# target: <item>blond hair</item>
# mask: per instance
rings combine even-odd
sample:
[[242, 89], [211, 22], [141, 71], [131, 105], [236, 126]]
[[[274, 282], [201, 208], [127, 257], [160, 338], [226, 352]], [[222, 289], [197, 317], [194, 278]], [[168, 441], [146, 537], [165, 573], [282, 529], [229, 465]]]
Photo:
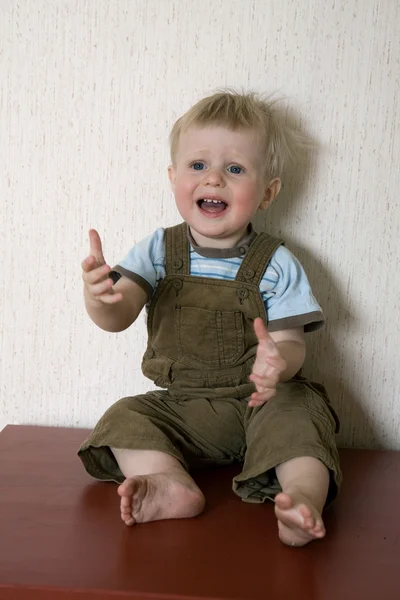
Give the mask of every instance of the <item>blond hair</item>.
[[253, 129], [260, 138], [264, 155], [265, 177], [269, 179], [282, 176], [282, 172], [287, 165], [301, 158], [303, 152], [310, 144], [306, 137], [298, 131], [288, 121], [284, 113], [277, 104], [277, 100], [270, 97], [265, 97], [254, 92], [240, 93], [233, 90], [222, 90], [200, 100], [175, 122], [170, 134], [170, 149], [172, 162], [175, 164], [180, 136], [192, 126], [204, 127], [210, 125], [224, 126], [233, 131], [244, 129]]

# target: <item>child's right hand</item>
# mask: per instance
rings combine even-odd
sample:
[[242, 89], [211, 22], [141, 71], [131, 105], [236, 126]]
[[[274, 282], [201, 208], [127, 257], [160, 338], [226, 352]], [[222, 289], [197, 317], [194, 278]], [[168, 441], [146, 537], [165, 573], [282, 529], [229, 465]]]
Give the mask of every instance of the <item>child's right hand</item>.
[[100, 236], [96, 230], [92, 229], [89, 232], [90, 250], [90, 254], [81, 264], [83, 272], [82, 276], [87, 293], [92, 300], [96, 303], [110, 304], [114, 304], [121, 301], [124, 296], [120, 293], [115, 293], [112, 288], [113, 284], [112, 280], [108, 275], [111, 270], [110, 266], [106, 264], [103, 254]]

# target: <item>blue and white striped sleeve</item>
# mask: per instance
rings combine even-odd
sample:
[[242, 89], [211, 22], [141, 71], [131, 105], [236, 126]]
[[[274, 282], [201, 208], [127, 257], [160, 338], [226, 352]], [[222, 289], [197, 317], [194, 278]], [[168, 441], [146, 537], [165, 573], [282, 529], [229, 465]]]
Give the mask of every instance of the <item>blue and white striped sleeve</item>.
[[[314, 331], [324, 326], [325, 320], [321, 308], [313, 295], [306, 273], [298, 260], [286, 247], [280, 246], [274, 254], [268, 266], [260, 287], [266, 307], [268, 318], [268, 328], [271, 332], [303, 326], [305, 332]], [[264, 294], [262, 289], [263, 283], [266, 288]], [[264, 284], [264, 277], [267, 282]]]
[[164, 278], [166, 273], [165, 264], [165, 249], [164, 244], [165, 228], [159, 228], [154, 232], [134, 245], [124, 258], [113, 268], [111, 275], [115, 283], [122, 276], [124, 276], [140, 285], [147, 294], [150, 300], [160, 280]]

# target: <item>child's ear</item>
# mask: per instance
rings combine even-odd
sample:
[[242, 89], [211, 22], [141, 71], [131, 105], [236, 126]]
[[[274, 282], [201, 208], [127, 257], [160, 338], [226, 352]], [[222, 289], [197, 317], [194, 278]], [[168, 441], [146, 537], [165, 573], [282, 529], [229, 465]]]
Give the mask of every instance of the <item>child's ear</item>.
[[263, 198], [260, 204], [259, 209], [264, 210], [270, 206], [278, 194], [281, 188], [281, 181], [278, 177], [269, 182], [269, 183], [265, 190]]
[[174, 165], [170, 165], [168, 168], [168, 175], [172, 190], [174, 191], [175, 188], [176, 172]]

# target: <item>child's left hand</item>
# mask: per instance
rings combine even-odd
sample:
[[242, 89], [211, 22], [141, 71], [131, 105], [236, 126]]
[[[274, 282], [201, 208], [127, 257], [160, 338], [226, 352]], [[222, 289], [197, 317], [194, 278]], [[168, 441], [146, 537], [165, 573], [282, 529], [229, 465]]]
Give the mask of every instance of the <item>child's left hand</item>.
[[276, 345], [272, 338], [269, 334], [261, 318], [256, 318], [254, 322], [254, 330], [258, 339], [258, 345], [255, 362], [254, 363], [252, 373], [249, 378], [256, 386], [257, 391], [252, 394], [249, 403], [250, 407], [260, 406], [271, 399], [276, 395], [276, 386], [280, 379], [280, 375], [286, 368], [287, 364], [280, 354]]

